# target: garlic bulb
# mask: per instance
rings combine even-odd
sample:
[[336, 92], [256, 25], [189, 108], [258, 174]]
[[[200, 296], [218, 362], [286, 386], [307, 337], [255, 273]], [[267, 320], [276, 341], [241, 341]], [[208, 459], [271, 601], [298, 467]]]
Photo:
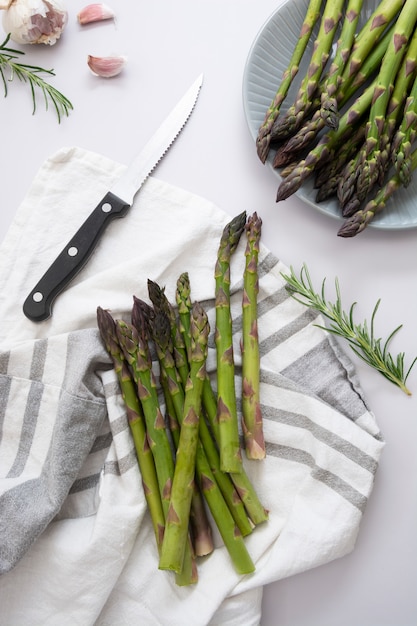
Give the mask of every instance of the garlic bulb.
[[41, 43], [51, 45], [55, 44], [61, 35], [64, 28], [68, 20], [68, 14], [62, 0], [7, 0], [0, 3], [0, 9], [5, 9], [3, 15], [3, 28], [6, 33], [10, 33], [11, 39], [16, 42], [22, 44], [30, 44]]

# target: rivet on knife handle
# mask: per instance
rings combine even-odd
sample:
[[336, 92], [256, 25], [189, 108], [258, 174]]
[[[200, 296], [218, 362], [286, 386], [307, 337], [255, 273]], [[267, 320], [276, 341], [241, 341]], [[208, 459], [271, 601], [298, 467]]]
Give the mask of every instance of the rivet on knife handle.
[[31, 292], [25, 301], [23, 307], [24, 314], [33, 321], [42, 321], [50, 317], [52, 310], [52, 303], [55, 298], [74, 277], [87, 261], [96, 246], [101, 234], [111, 220], [125, 215], [130, 205], [121, 200], [111, 192], [108, 192], [59, 255]]

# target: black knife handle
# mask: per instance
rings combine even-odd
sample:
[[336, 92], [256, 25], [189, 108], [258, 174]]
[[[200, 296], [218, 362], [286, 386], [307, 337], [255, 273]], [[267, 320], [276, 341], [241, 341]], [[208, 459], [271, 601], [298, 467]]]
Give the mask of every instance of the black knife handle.
[[130, 206], [112, 193], [108, 192], [82, 225], [36, 285], [25, 301], [23, 307], [24, 314], [31, 320], [37, 322], [42, 321], [50, 317], [52, 310], [52, 304], [57, 295], [62, 292], [67, 285], [86, 263], [98, 242], [101, 235], [111, 220], [125, 215]]

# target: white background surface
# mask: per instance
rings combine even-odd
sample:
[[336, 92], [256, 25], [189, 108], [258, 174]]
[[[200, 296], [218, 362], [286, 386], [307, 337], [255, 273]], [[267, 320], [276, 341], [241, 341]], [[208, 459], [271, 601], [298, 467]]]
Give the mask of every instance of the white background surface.
[[[378, 298], [382, 300], [376, 319], [376, 334], [384, 338], [400, 323], [403, 327], [391, 345], [393, 354], [405, 351], [407, 365], [417, 353], [417, 301], [416, 230], [388, 232], [370, 228], [354, 239], [337, 238], [338, 221], [313, 211], [295, 198], [275, 204], [277, 180], [259, 161], [245, 121], [242, 104], [242, 79], [246, 59], [254, 37], [282, 0], [160, 0], [156, 2], [116, 1], [112, 4], [118, 20], [80, 28], [75, 16], [84, 3], [68, 0], [69, 23], [61, 40], [54, 46], [28, 46], [24, 62], [54, 69], [57, 77], [49, 80], [73, 102], [74, 111], [58, 125], [52, 108], [47, 113], [40, 93], [37, 99], [37, 113], [32, 117], [30, 89], [16, 80], [9, 85], [8, 97], [0, 100], [2, 120], [0, 238], [4, 235], [35, 174], [45, 159], [61, 147], [77, 145], [127, 164], [195, 78], [203, 71], [204, 85], [191, 120], [154, 175], [209, 199], [233, 216], [244, 210], [258, 212], [263, 221], [263, 242], [288, 265], [293, 265], [297, 272], [305, 261], [318, 288], [326, 276], [329, 299], [333, 294], [333, 282], [337, 275], [346, 309], [355, 300], [357, 320], [369, 319]], [[386, 441], [374, 490], [364, 517], [354, 553], [327, 565], [266, 587], [264, 595], [262, 626], [415, 626], [417, 622], [417, 366], [407, 381], [414, 395], [410, 398], [369, 368], [355, 359], [365, 393]], [[129, 58], [124, 73], [107, 81], [91, 75], [86, 63], [87, 54], [100, 55], [123, 54]]]

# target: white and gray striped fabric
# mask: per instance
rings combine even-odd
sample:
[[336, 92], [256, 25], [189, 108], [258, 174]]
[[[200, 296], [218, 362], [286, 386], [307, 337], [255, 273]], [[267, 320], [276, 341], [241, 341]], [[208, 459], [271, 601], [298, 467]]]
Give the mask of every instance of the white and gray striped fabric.
[[[249, 624], [258, 624], [262, 585], [341, 557], [353, 549], [363, 514], [369, 500], [384, 443], [373, 415], [367, 406], [351, 362], [332, 337], [317, 326], [324, 320], [289, 296], [281, 274], [288, 268], [263, 246], [260, 253], [259, 329], [261, 352], [261, 397], [268, 457], [264, 462], [245, 462], [246, 469], [271, 517], [246, 540], [257, 569], [254, 575], [241, 578], [235, 573], [216, 530], [216, 551], [199, 566], [200, 582], [191, 589], [177, 587], [171, 577], [157, 568], [157, 556], [124, 407], [111, 362], [101, 342], [95, 320], [96, 306], [112, 309], [114, 316], [128, 319], [133, 295], [146, 298], [146, 278], [158, 281], [172, 301], [177, 277], [184, 271], [189, 271], [193, 297], [205, 306], [214, 329], [213, 268], [221, 229], [230, 218], [209, 202], [154, 179], [149, 179], [130, 214], [108, 234], [84, 271], [57, 301], [51, 320], [37, 325], [25, 320], [20, 307], [33, 282], [66, 241], [67, 235], [81, 218], [70, 211], [75, 197], [87, 206], [123, 168], [97, 155], [75, 148], [61, 151], [44, 164], [20, 209], [0, 251], [1, 267], [0, 311], [2, 334], [0, 350], [0, 598], [3, 623], [14, 626], [29, 623], [47, 625], [172, 624], [239, 624], [244, 610]], [[240, 395], [240, 348], [242, 283], [245, 241], [241, 241], [232, 262], [232, 307], [237, 394]], [[65, 227], [50, 228], [43, 239], [42, 222], [51, 224], [57, 204], [65, 217]], [[215, 350], [212, 334], [207, 365], [214, 381]], [[13, 284], [17, 299], [3, 298]], [[94, 181], [84, 190], [77, 180]], [[114, 252], [123, 249], [120, 259]]]

